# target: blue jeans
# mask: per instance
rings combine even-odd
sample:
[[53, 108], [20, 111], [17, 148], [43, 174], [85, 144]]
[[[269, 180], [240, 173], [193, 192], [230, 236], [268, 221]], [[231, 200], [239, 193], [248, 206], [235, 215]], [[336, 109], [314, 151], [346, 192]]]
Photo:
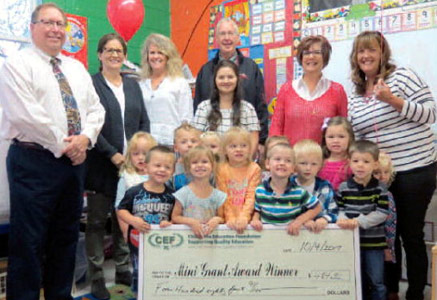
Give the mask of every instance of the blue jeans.
[[138, 293], [138, 280], [139, 260], [139, 255], [138, 251], [139, 249], [133, 245], [129, 243], [130, 255], [132, 266], [133, 271], [132, 272], [132, 283], [131, 287], [132, 291], [136, 294]]
[[361, 256], [361, 265], [362, 283], [363, 299], [380, 300], [386, 300], [386, 288], [384, 284], [384, 250], [363, 250], [362, 248], [360, 252]]

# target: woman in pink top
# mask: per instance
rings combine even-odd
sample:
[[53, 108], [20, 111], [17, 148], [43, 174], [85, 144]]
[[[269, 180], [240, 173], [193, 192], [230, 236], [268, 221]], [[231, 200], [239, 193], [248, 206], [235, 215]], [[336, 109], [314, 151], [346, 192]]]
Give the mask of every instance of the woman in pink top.
[[347, 97], [342, 85], [332, 81], [323, 76], [322, 69], [328, 64], [331, 52], [331, 46], [325, 37], [319, 35], [304, 38], [298, 47], [297, 52], [297, 57], [299, 64], [303, 67], [304, 74], [302, 78], [284, 84], [279, 92], [270, 130], [268, 136], [283, 135], [287, 136], [292, 146], [298, 141], [304, 139], [311, 139], [321, 144], [321, 128], [324, 118], [338, 116], [347, 116]]

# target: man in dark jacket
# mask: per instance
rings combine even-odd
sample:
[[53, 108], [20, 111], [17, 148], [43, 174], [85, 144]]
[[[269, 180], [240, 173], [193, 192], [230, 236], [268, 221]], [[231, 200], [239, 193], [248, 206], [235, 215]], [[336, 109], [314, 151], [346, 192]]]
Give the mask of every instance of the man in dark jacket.
[[255, 108], [261, 127], [259, 140], [262, 145], [268, 135], [268, 115], [267, 106], [264, 99], [264, 83], [262, 74], [255, 62], [251, 59], [242, 55], [242, 54], [236, 47], [239, 41], [238, 25], [232, 19], [228, 18], [224, 18], [218, 22], [217, 26], [216, 35], [219, 46], [219, 51], [215, 58], [203, 65], [197, 76], [194, 103], [194, 112], [199, 104], [204, 100], [210, 99], [213, 82], [213, 77], [214, 69], [220, 59], [229, 59], [236, 63], [239, 67], [240, 79], [242, 79], [243, 99], [251, 103]]

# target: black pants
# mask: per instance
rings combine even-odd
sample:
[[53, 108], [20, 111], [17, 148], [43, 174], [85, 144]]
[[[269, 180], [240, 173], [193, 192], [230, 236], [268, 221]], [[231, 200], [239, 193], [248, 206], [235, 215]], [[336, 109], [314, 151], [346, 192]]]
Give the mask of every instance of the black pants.
[[7, 165], [10, 193], [10, 219], [9, 252], [7, 284], [7, 300], [39, 300], [40, 288], [44, 287], [45, 300], [58, 300], [71, 299], [71, 289], [73, 280], [76, 248], [79, 230], [79, 222], [83, 203], [84, 165], [72, 166], [71, 161], [67, 157], [55, 158], [52, 153], [46, 150], [30, 149], [14, 144], [10, 146], [7, 158]]
[[396, 260], [397, 264], [389, 264], [387, 270], [387, 287], [389, 292], [399, 292], [399, 281], [401, 277], [401, 265], [402, 261], [401, 242], [406, 254], [408, 285], [406, 299], [413, 300], [421, 300], [424, 298], [423, 293], [427, 279], [428, 261], [424, 239], [424, 223], [426, 212], [436, 186], [436, 180], [437, 162], [431, 165], [404, 172], [399, 172], [390, 188], [396, 204], [397, 214], [397, 234], [395, 242]]

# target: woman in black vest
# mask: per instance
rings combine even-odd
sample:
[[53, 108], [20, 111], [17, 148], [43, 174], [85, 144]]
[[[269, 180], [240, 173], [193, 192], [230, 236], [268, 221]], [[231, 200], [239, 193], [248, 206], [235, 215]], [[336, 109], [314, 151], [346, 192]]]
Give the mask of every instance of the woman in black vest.
[[98, 138], [96, 146], [88, 155], [87, 189], [91, 191], [88, 196], [88, 216], [86, 232], [86, 247], [89, 265], [89, 273], [91, 280], [91, 292], [94, 297], [100, 299], [110, 299], [110, 294], [106, 288], [102, 266], [104, 260], [103, 241], [108, 213], [112, 215], [112, 232], [114, 247], [113, 257], [116, 265], [115, 283], [130, 285], [131, 281], [131, 274], [129, 268], [129, 249], [122, 236], [114, 209], [119, 167], [123, 164], [125, 158], [124, 153], [127, 147], [127, 141], [138, 131], [149, 131], [149, 120], [144, 105], [142, 93], [136, 80], [121, 73], [121, 68], [126, 58], [127, 46], [123, 39], [118, 34], [112, 33], [103, 36], [98, 43], [98, 57], [101, 63], [100, 72], [93, 76], [93, 83], [106, 112], [104, 125]]

